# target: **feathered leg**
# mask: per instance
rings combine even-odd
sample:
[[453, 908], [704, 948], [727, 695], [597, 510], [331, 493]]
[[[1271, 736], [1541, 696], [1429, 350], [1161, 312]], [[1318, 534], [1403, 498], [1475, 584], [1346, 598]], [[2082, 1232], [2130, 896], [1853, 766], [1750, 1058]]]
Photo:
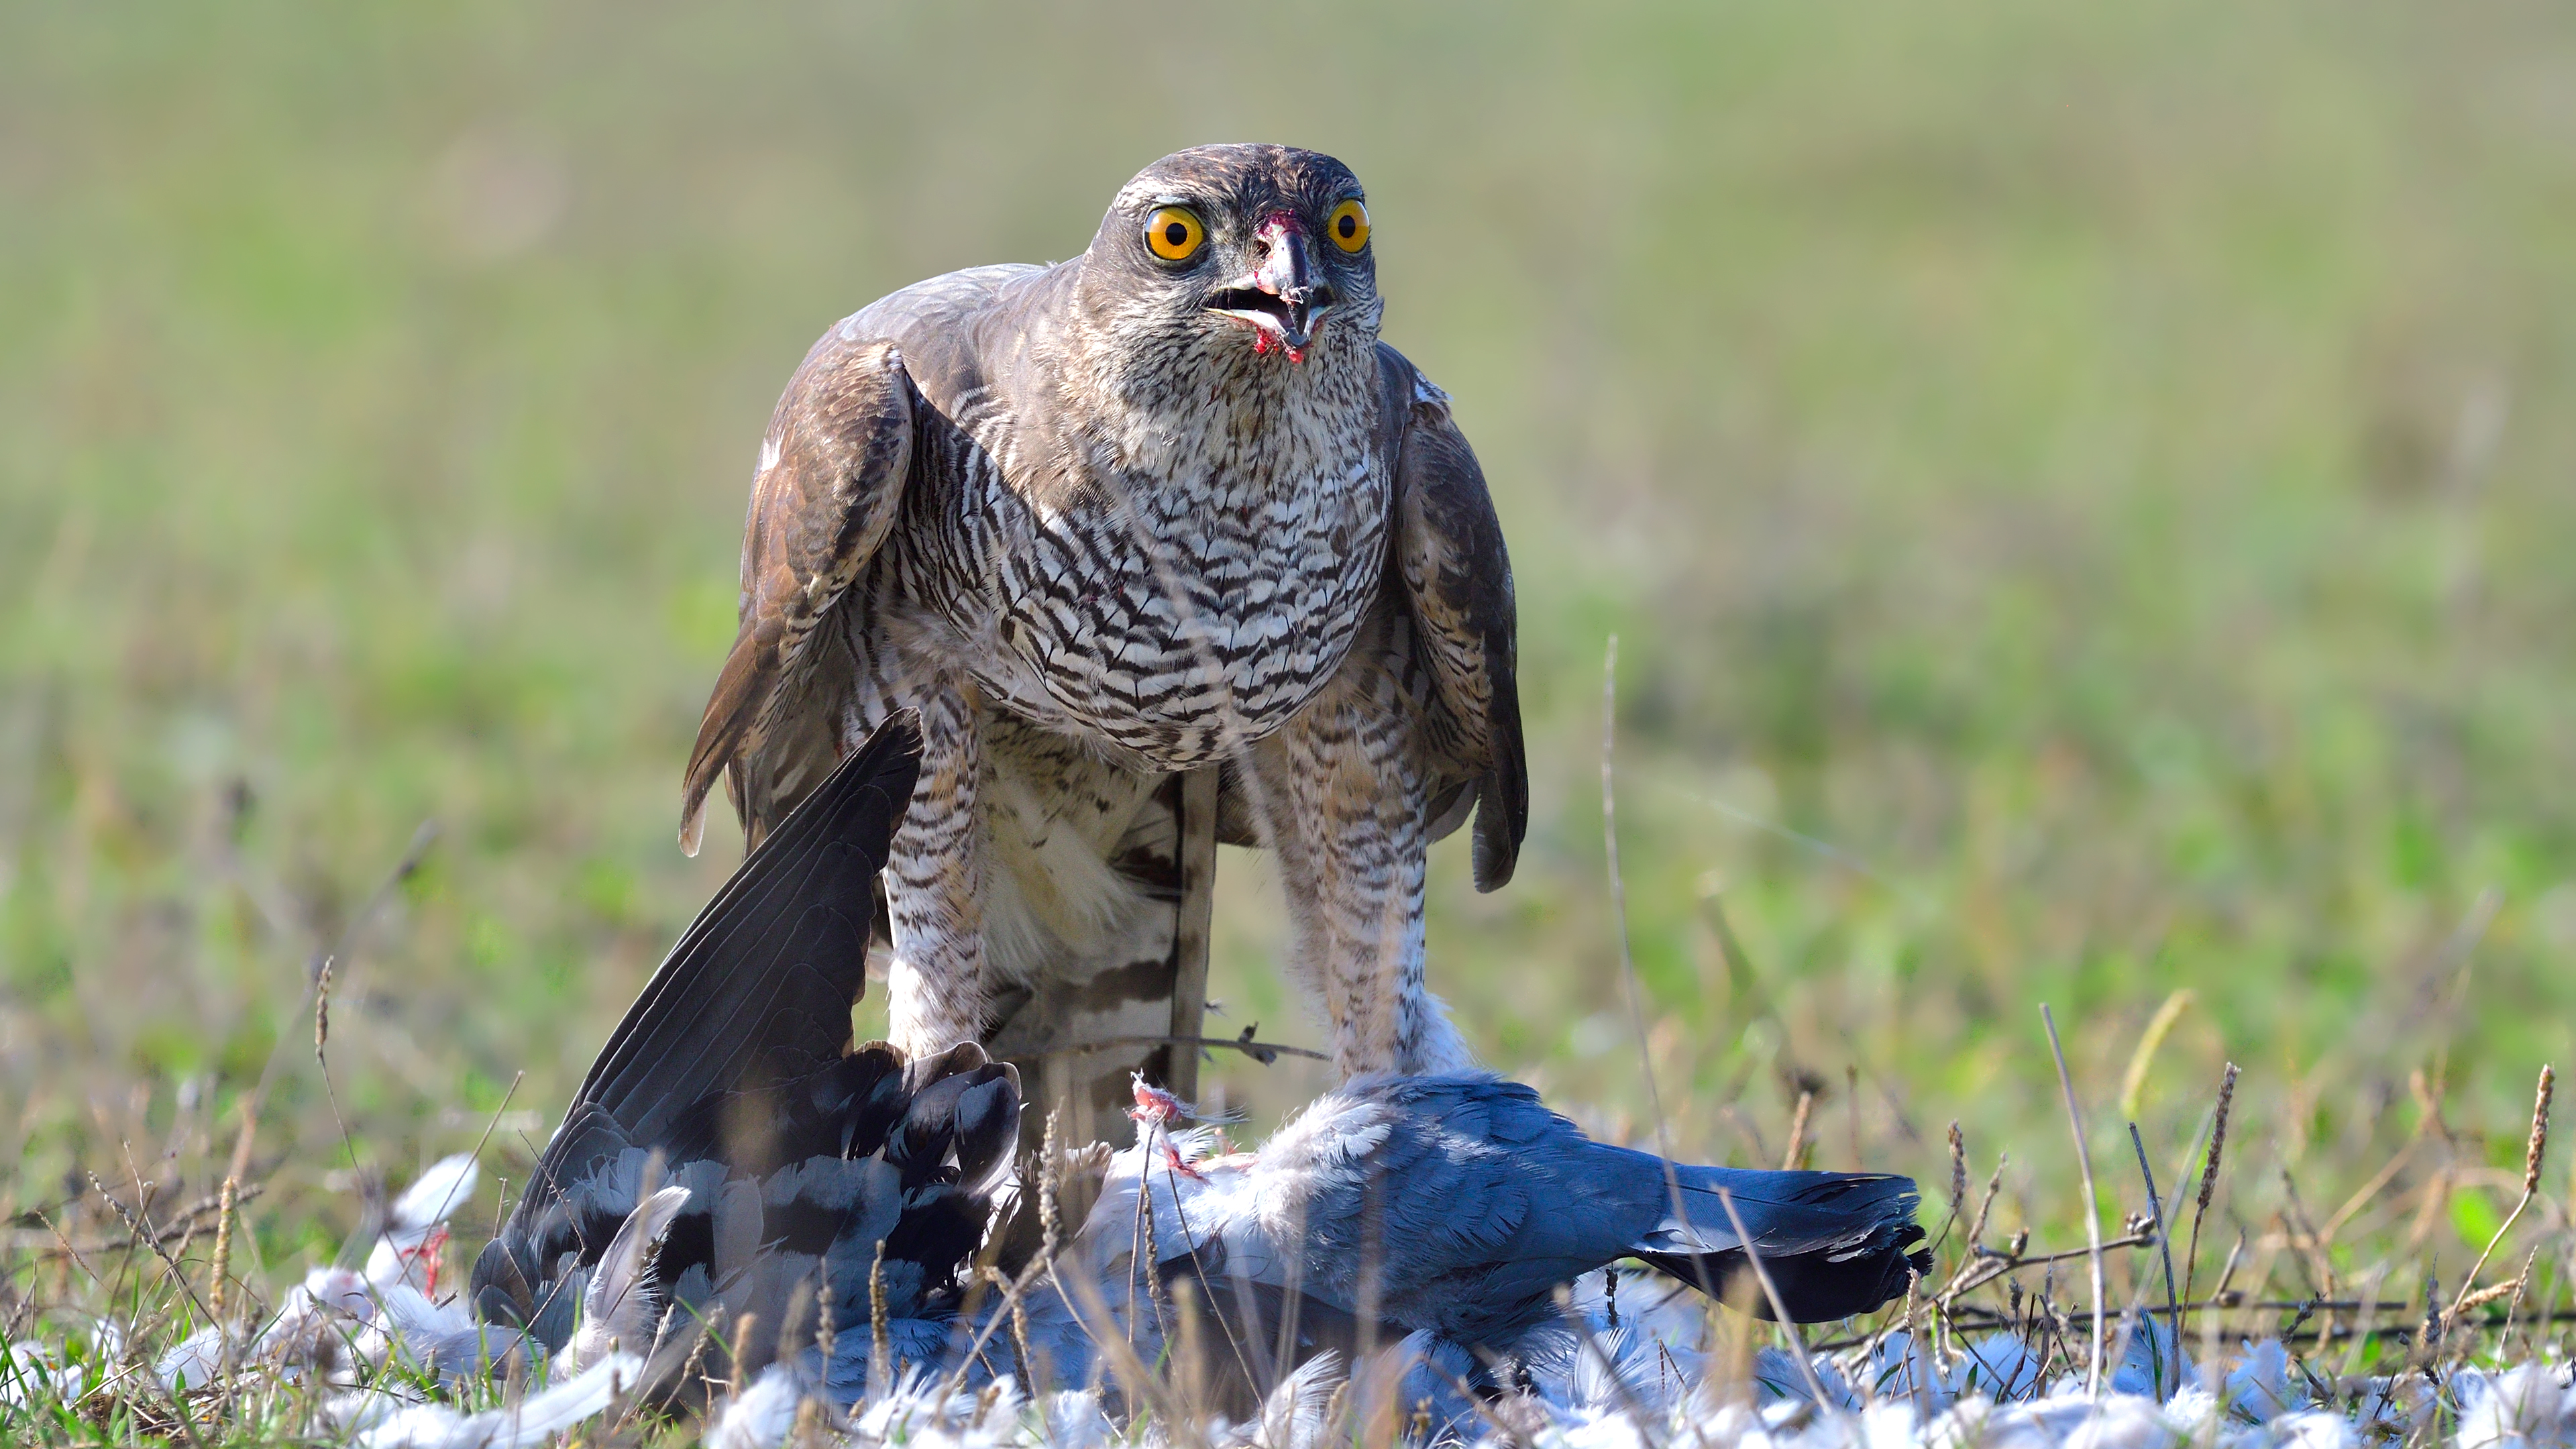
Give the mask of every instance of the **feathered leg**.
[[918, 691], [914, 700], [922, 712], [924, 743], [919, 782], [903, 826], [895, 836], [885, 878], [894, 949], [889, 974], [889, 1033], [896, 1045], [915, 1057], [933, 1055], [963, 1041], [979, 1040], [987, 1024], [989, 985], [985, 978], [981, 906], [987, 855], [975, 808], [984, 768], [972, 684], [945, 677]]
[[1254, 810], [1270, 823], [1291, 926], [1290, 966], [1322, 1003], [1332, 1031], [1335, 1066], [1345, 1076], [1368, 1072], [1435, 1073], [1470, 1069], [1474, 1061], [1439, 1002], [1426, 989], [1423, 919], [1430, 787], [1417, 734], [1424, 680], [1410, 667], [1408, 623], [1383, 606], [1327, 689], [1279, 731], [1252, 748]]

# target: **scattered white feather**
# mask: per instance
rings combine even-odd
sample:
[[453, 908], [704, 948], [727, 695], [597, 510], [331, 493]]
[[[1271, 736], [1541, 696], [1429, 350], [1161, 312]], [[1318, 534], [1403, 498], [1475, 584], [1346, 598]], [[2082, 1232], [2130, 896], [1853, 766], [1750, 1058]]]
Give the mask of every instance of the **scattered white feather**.
[[[1704, 1308], [1693, 1295], [1649, 1279], [1623, 1278], [1617, 1328], [1600, 1287], [1578, 1285], [1575, 1329], [1526, 1347], [1527, 1390], [1471, 1406], [1451, 1389], [1470, 1366], [1463, 1350], [1417, 1333], [1359, 1365], [1358, 1384], [1391, 1385], [1434, 1414], [1433, 1438], [1480, 1449], [2104, 1449], [2346, 1449], [2396, 1441], [2451, 1449], [2576, 1448], [2576, 1376], [2563, 1360], [2346, 1382], [2323, 1404], [2279, 1341], [2237, 1342], [2210, 1365], [2196, 1364], [2167, 1328], [2132, 1322], [2099, 1398], [2087, 1396], [2080, 1374], [2042, 1383], [2044, 1362], [2009, 1332], [1935, 1345], [1898, 1329], [1802, 1366], [1780, 1350], [1763, 1350], [1732, 1393], [1707, 1378]], [[428, 1246], [475, 1183], [470, 1159], [439, 1162], [393, 1205], [366, 1272], [315, 1268], [258, 1325], [198, 1329], [153, 1363], [165, 1387], [200, 1386], [244, 1370], [349, 1387], [325, 1405], [326, 1419], [361, 1449], [522, 1449], [574, 1429], [624, 1403], [641, 1378], [655, 1304], [645, 1286], [653, 1254], [688, 1191], [673, 1186], [646, 1200], [622, 1227], [585, 1294], [575, 1349], [545, 1364], [536, 1346], [429, 1295]], [[1030, 1401], [1007, 1376], [947, 1394], [945, 1376], [919, 1370], [847, 1411], [819, 1402], [819, 1359], [769, 1367], [742, 1392], [713, 1406], [704, 1442], [714, 1449], [770, 1449], [794, 1438], [802, 1412], [819, 1442], [869, 1449], [1146, 1449], [1169, 1438], [1149, 1414], [1129, 1422], [1096, 1390], [1058, 1392]], [[1281, 1382], [1249, 1422], [1204, 1425], [1207, 1449], [1315, 1449], [1352, 1438], [1352, 1400], [1367, 1396], [1329, 1353]], [[15, 1342], [0, 1381], [0, 1407], [78, 1399], [123, 1351], [122, 1335], [102, 1324], [87, 1347]], [[399, 1361], [455, 1379], [485, 1372], [523, 1354], [520, 1382], [548, 1386], [514, 1406], [469, 1414], [426, 1398], [394, 1374], [354, 1389], [371, 1371]], [[1031, 1337], [1045, 1340], [1055, 1326], [1033, 1311]], [[1134, 1163], [1109, 1188], [1137, 1193]]]
[[807, 1389], [785, 1364], [773, 1364], [760, 1373], [749, 1387], [727, 1399], [715, 1414], [704, 1442], [708, 1449], [762, 1449], [784, 1443]]
[[1259, 1449], [1320, 1449], [1326, 1441], [1325, 1411], [1341, 1379], [1340, 1357], [1329, 1350], [1316, 1355], [1280, 1381], [1267, 1397], [1259, 1420], [1252, 1427], [1251, 1443]]
[[599, 1260], [584, 1291], [582, 1322], [573, 1339], [568, 1357], [575, 1366], [585, 1369], [609, 1352], [612, 1344], [639, 1349], [648, 1343], [655, 1329], [658, 1306], [649, 1273], [672, 1223], [691, 1198], [688, 1188], [668, 1185], [638, 1204], [623, 1222]]
[[2571, 1384], [2568, 1364], [2527, 1364], [2496, 1374], [2468, 1368], [2452, 1376], [2451, 1390], [2461, 1410], [2456, 1442], [2460, 1449], [2485, 1449], [2506, 1444], [2565, 1445], [2576, 1439], [2576, 1384]]
[[479, 1182], [479, 1168], [471, 1154], [455, 1154], [435, 1162], [388, 1207], [386, 1226], [371, 1248], [363, 1276], [369, 1284], [380, 1289], [403, 1283], [425, 1294], [433, 1292], [439, 1252], [445, 1243], [447, 1219], [470, 1200]]
[[622, 1402], [640, 1378], [644, 1362], [637, 1354], [617, 1353], [606, 1356], [570, 1380], [529, 1396], [521, 1403], [467, 1415], [440, 1404], [397, 1406], [383, 1394], [371, 1394], [351, 1408], [351, 1421], [341, 1427], [357, 1430], [354, 1442], [361, 1449], [526, 1449], [599, 1415]]
[[473, 1155], [463, 1153], [447, 1156], [434, 1163], [395, 1200], [389, 1214], [392, 1227], [404, 1230], [419, 1230], [439, 1227], [471, 1198], [479, 1182], [479, 1168]]
[[155, 1373], [165, 1390], [179, 1390], [201, 1387], [211, 1383], [225, 1370], [226, 1338], [219, 1328], [208, 1326], [197, 1330], [165, 1352], [155, 1363]]
[[33, 1340], [23, 1340], [7, 1345], [7, 1371], [0, 1374], [0, 1406], [19, 1408], [49, 1400], [63, 1402], [79, 1398], [87, 1389], [89, 1370], [86, 1364], [70, 1360], [60, 1346]]

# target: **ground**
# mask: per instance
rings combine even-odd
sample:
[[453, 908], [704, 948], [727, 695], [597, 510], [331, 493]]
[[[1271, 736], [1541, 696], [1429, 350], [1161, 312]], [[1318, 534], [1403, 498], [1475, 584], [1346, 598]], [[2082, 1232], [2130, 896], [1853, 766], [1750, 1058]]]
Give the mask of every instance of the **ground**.
[[[1977, 1179], [2011, 1147], [1996, 1229], [2080, 1242], [2081, 1200], [2037, 1006], [2062, 1024], [2111, 1223], [2142, 1205], [2120, 1123], [2134, 1117], [2162, 1172], [2186, 1159], [2228, 1059], [2249, 1163], [2215, 1210], [2262, 1238], [2299, 1193], [2327, 1217], [2414, 1137], [2426, 1140], [2319, 1259], [2354, 1273], [2392, 1242], [2465, 1266], [2515, 1197], [2533, 1073], [2576, 1048], [2575, 538], [2576, 202], [2576, 25], [2549, 5], [2079, 8], [1990, 0], [1975, 5], [1272, 8], [1242, 19], [1027, 6], [625, 12], [595, 7], [18, 7], [0, 22], [0, 1091], [18, 1172], [0, 1183], [19, 1251], [108, 1224], [80, 1172], [190, 1200], [212, 1189], [260, 1082], [251, 1247], [279, 1275], [329, 1253], [357, 1217], [349, 1166], [400, 1178], [484, 1136], [492, 1176], [516, 1176], [631, 993], [738, 854], [721, 830], [696, 862], [673, 847], [679, 766], [731, 628], [740, 506], [765, 411], [811, 337], [876, 294], [951, 266], [1071, 253], [1130, 172], [1188, 142], [1275, 137], [1340, 154], [1369, 185], [1391, 338], [1449, 391], [1484, 460], [1517, 561], [1534, 823], [1515, 883], [1476, 897], [1461, 840], [1434, 856], [1433, 975], [1480, 1050], [1605, 1132], [1652, 1136], [1648, 1061], [1673, 1144], [1705, 1159], [1776, 1160], [1805, 1091], [1812, 1156], [1950, 1179], [1944, 1126], [1962, 1122]], [[1313, 1038], [1271, 971], [1280, 931], [1260, 862], [1228, 852], [1219, 915], [1218, 1028]], [[1619, 636], [1618, 819], [1647, 1053], [1626, 1009], [1601, 839], [1602, 660]], [[1217, 1081], [1265, 1122], [1318, 1085], [1299, 1066], [1220, 1062]], [[310, 966], [336, 946], [329, 1050], [343, 1138], [311, 1051]], [[362, 909], [427, 821], [437, 833], [377, 912]]]

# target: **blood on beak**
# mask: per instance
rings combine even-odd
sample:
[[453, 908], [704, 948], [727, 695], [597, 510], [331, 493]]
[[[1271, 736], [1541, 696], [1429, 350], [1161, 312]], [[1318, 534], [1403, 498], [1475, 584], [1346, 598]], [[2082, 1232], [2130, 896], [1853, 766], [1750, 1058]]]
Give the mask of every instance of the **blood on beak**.
[[1333, 287], [1321, 274], [1311, 237], [1298, 219], [1283, 210], [1267, 217], [1254, 232], [1255, 261], [1251, 270], [1215, 294], [1207, 309], [1253, 329], [1256, 355], [1277, 348], [1299, 363], [1337, 300]]

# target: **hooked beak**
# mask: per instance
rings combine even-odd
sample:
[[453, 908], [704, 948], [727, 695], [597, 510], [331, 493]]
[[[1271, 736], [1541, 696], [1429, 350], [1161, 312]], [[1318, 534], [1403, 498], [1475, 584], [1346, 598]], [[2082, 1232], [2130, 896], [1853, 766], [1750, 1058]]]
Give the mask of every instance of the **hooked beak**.
[[1276, 346], [1298, 363], [1338, 299], [1316, 264], [1312, 241], [1301, 224], [1287, 213], [1275, 213], [1255, 231], [1256, 262], [1252, 270], [1215, 293], [1206, 309], [1254, 329], [1256, 353]]

